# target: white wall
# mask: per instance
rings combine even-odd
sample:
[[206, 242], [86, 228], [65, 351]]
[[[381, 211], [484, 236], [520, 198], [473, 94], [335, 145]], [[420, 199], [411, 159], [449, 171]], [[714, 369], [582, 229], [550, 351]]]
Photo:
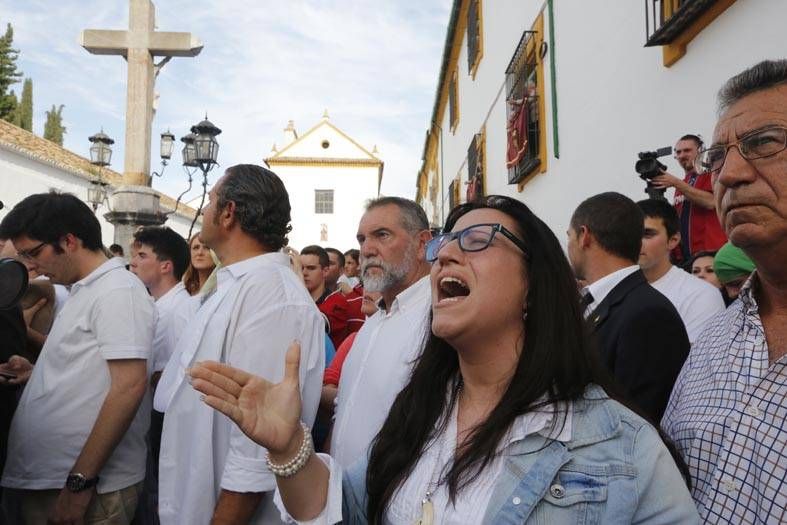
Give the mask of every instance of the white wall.
[[[292, 231], [289, 236], [289, 245], [298, 250], [310, 244], [333, 247], [343, 251], [357, 247], [356, 234], [359, 221], [364, 212], [364, 205], [367, 200], [377, 196], [378, 169], [374, 167], [287, 166], [272, 166], [273, 171], [282, 179], [288, 192], [292, 211]], [[314, 189], [334, 189], [334, 214], [315, 214]], [[328, 226], [328, 241], [320, 242], [321, 223]]]
[[[38, 161], [32, 159], [19, 153], [0, 148], [0, 199], [5, 206], [0, 212], [0, 219], [6, 215], [14, 205], [31, 194], [47, 192], [53, 189], [63, 192], [72, 193], [83, 200], [87, 201], [87, 189], [91, 185], [89, 181], [75, 175]], [[103, 215], [109, 211], [103, 204], [97, 210], [96, 215], [101, 226], [103, 243], [107, 246], [113, 243], [114, 227], [104, 219]], [[188, 232], [190, 221], [185, 217], [178, 215], [172, 215], [165, 224], [185, 237]]]
[[[485, 116], [491, 112], [486, 126], [487, 192], [516, 196], [529, 205], [563, 240], [571, 213], [581, 200], [602, 191], [618, 191], [638, 200], [646, 197], [643, 183], [632, 170], [637, 152], [671, 145], [684, 133], [699, 133], [710, 140], [715, 122], [715, 95], [723, 81], [762, 59], [784, 57], [787, 44], [784, 22], [787, 18], [787, 2], [764, 0], [738, 0], [689, 43], [686, 55], [670, 68], [663, 66], [661, 47], [645, 48], [645, 2], [622, 0], [601, 4], [576, 0], [555, 2], [555, 49], [549, 50], [544, 62], [548, 153], [548, 172], [534, 176], [519, 194], [516, 185], [508, 185], [505, 167], [506, 135], [505, 92], [493, 103], [504, 78], [504, 73], [523, 31], [529, 29], [544, 4], [509, 0], [484, 0], [483, 5], [484, 54], [474, 81], [467, 73], [466, 44], [462, 44], [459, 62], [460, 123], [454, 135], [449, 130], [447, 109], [443, 119], [444, 191], [463, 163], [472, 136], [478, 132]], [[559, 112], [560, 160], [553, 156], [551, 80], [549, 70], [549, 53], [555, 53]], [[682, 171], [671, 157], [663, 159], [672, 173], [682, 177]], [[466, 167], [462, 167], [462, 181], [467, 180]], [[543, 25], [548, 33], [547, 11]]]

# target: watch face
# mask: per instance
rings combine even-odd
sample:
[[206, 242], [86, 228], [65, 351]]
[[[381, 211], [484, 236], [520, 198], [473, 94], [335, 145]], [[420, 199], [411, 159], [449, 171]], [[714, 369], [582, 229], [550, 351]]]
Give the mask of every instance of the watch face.
[[66, 484], [67, 487], [70, 491], [75, 492], [81, 491], [85, 486], [87, 480], [83, 475], [79, 474], [72, 474], [68, 476]]

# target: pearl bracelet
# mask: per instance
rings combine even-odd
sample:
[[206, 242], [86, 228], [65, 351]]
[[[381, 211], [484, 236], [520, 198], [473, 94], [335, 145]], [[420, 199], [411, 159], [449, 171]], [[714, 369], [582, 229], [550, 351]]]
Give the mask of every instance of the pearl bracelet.
[[295, 457], [284, 465], [277, 465], [272, 462], [269, 453], [266, 460], [268, 469], [275, 475], [279, 477], [291, 477], [302, 469], [306, 464], [308, 460], [314, 452], [314, 448], [310, 428], [301, 421], [301, 426], [303, 430], [303, 441]]

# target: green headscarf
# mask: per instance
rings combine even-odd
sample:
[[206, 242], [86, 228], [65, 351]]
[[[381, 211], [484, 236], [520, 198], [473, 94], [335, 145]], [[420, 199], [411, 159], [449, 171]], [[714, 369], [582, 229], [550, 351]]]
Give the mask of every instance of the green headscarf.
[[714, 259], [713, 267], [719, 281], [723, 284], [730, 282], [750, 274], [755, 270], [755, 265], [747, 255], [739, 248], [728, 242], [719, 249]]

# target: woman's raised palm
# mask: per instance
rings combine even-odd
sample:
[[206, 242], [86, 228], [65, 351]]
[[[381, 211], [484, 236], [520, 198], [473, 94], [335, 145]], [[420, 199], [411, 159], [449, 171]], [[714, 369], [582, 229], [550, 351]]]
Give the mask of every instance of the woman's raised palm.
[[252, 440], [274, 453], [285, 451], [300, 428], [301, 402], [299, 386], [299, 369], [300, 345], [295, 341], [287, 351], [284, 377], [281, 383], [274, 384], [262, 378], [230, 366], [211, 361], [199, 363], [189, 370], [193, 387], [204, 395], [203, 399], [205, 403], [229, 417]]

